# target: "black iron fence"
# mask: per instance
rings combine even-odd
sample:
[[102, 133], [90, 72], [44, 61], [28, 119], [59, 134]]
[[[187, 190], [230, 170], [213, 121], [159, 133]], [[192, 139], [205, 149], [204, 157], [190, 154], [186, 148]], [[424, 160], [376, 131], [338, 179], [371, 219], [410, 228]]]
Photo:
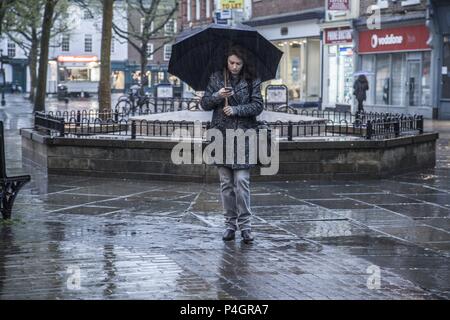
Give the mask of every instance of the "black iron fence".
[[[312, 110], [300, 110], [285, 106], [274, 109], [275, 111], [317, 118], [315, 121], [284, 122], [279, 121], [266, 124], [272, 129], [277, 129], [281, 138], [291, 141], [297, 138], [316, 137], [354, 137], [362, 139], [389, 139], [405, 135], [415, 135], [423, 133], [423, 116], [380, 113], [364, 113], [354, 114], [347, 112]], [[185, 129], [194, 137], [195, 122], [185, 121], [133, 120], [129, 114], [120, 113], [117, 109], [111, 112], [100, 113], [96, 110], [79, 110], [74, 111], [35, 113], [35, 127], [41, 129], [45, 129], [53, 136], [57, 135], [61, 137], [104, 137], [121, 136], [125, 138], [135, 139], [139, 137], [155, 137], [171, 138], [176, 129]], [[200, 110], [199, 101], [182, 99], [161, 99], [161, 101], [155, 100], [155, 110], [146, 110], [135, 115], [142, 115], [183, 110]], [[201, 124], [202, 131], [210, 127], [210, 122], [205, 122]]]

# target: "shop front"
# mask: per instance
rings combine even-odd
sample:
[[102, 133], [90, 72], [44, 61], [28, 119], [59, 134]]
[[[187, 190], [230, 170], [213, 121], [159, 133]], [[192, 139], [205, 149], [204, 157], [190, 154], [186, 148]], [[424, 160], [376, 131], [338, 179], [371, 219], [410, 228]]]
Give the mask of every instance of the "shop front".
[[285, 85], [288, 87], [289, 103], [294, 106], [319, 105], [322, 99], [321, 92], [322, 58], [322, 52], [321, 31], [318, 23], [324, 18], [324, 8], [316, 8], [318, 9], [295, 12], [278, 16], [269, 16], [255, 17], [244, 23], [255, 28], [267, 39], [279, 48], [283, 53], [275, 79], [264, 83], [262, 92], [265, 92], [265, 88], [269, 85]]
[[[147, 66], [146, 76], [147, 80], [145, 84], [145, 90], [151, 94], [155, 95], [157, 86], [160, 84], [168, 84], [170, 83], [173, 87], [174, 96], [178, 96], [181, 97], [183, 85], [180, 79], [168, 73], [168, 65], [152, 64]], [[130, 66], [130, 80], [127, 84], [129, 88], [133, 84], [141, 84], [142, 80], [140, 66]]]
[[297, 102], [318, 101], [320, 96], [320, 49], [321, 45], [320, 41], [320, 37], [311, 37], [307, 38], [294, 38], [283, 40], [271, 41], [284, 53], [280, 62], [276, 79], [270, 82], [270, 84], [285, 84], [288, 88], [289, 100], [293, 103]]
[[437, 88], [436, 92], [433, 96], [433, 104], [436, 105], [436, 111], [435, 118], [449, 120], [450, 118], [450, 2], [447, 0], [431, 0], [431, 4], [429, 8], [429, 16], [428, 25], [431, 33], [430, 42], [433, 47], [432, 66], [432, 70], [436, 70], [435, 75], [437, 76], [433, 76], [433, 85]]
[[366, 111], [414, 114], [420, 114], [427, 118], [433, 118], [432, 97], [433, 93], [431, 60], [432, 52], [427, 42], [429, 38], [429, 31], [427, 27], [419, 24], [406, 26], [386, 28], [379, 30], [360, 31], [358, 48], [359, 60], [359, 71], [366, 74], [369, 82], [369, 89], [365, 106]]
[[324, 67], [323, 108], [334, 108], [339, 105], [345, 106], [349, 111], [353, 103], [354, 59], [353, 30], [349, 27], [341, 27], [337, 28], [324, 29], [323, 35], [324, 41]]
[[97, 56], [58, 56], [56, 61], [57, 61], [58, 74], [57, 79], [58, 85], [62, 85], [66, 86], [69, 94], [74, 95], [79, 95], [84, 96], [84, 94], [89, 93], [93, 94], [98, 92], [98, 86], [100, 78], [100, 65]]

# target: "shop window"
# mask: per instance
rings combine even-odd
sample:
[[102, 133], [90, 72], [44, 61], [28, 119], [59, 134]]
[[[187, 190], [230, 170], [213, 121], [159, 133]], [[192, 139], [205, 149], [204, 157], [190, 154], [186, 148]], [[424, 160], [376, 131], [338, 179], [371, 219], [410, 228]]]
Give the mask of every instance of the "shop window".
[[181, 82], [180, 79], [175, 76], [171, 75], [170, 75], [168, 79], [171, 84], [176, 87], [180, 86]]
[[431, 105], [431, 80], [430, 76], [431, 70], [431, 52], [425, 52], [423, 53], [422, 74], [422, 85], [421, 104], [424, 105]]
[[367, 97], [366, 104], [371, 104], [372, 106], [375, 102], [375, 98], [374, 100], [376, 88], [375, 81], [375, 56], [371, 55], [363, 55], [362, 58], [362, 66], [361, 70], [364, 71], [368, 73], [367, 77], [369, 85], [369, 89], [367, 93]]
[[445, 99], [450, 99], [450, 71], [449, 73], [450, 67], [450, 42], [444, 42], [443, 63], [442, 65], [444, 70], [448, 72], [447, 73], [442, 75], [442, 83], [443, 81], [442, 88], [442, 98]]
[[391, 83], [392, 89], [392, 105], [400, 106], [404, 106], [405, 88], [405, 78], [403, 70], [405, 69], [405, 54], [401, 53], [392, 55], [392, 85]]
[[390, 71], [390, 55], [387, 54], [377, 55], [376, 68], [376, 104], [382, 105], [386, 105], [390, 104], [390, 90], [391, 86]]
[[111, 89], [118, 90], [123, 90], [125, 87], [125, 79], [124, 72], [122, 71], [113, 71], [111, 77]]

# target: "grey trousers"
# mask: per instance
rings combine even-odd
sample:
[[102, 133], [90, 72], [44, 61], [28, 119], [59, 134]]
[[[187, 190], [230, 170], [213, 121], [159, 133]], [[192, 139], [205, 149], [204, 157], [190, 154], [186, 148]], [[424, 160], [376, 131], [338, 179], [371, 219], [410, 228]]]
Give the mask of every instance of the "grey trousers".
[[220, 182], [220, 186], [222, 202], [225, 212], [225, 224], [227, 229], [237, 230], [238, 229], [242, 231], [251, 229], [251, 219], [252, 213], [250, 207], [250, 170], [233, 170], [227, 167], [222, 167], [218, 167]]

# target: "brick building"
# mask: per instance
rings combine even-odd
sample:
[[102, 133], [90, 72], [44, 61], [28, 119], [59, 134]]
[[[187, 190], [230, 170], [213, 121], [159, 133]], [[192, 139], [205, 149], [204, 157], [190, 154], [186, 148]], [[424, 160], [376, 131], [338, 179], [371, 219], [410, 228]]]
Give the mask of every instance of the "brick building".
[[[166, 83], [171, 82], [174, 86], [174, 94], [181, 94], [181, 84], [179, 79], [170, 75], [167, 71], [170, 58], [172, 44], [167, 42], [166, 36], [173, 36], [178, 33], [181, 28], [177, 20], [179, 14], [180, 6], [177, 11], [173, 16], [164, 26], [162, 29], [151, 38], [148, 44], [147, 57], [148, 61], [147, 68], [148, 86], [153, 94], [157, 85], [161, 83]], [[140, 54], [132, 45], [128, 45], [128, 64], [127, 87], [134, 82], [141, 80], [140, 69]], [[152, 23], [151, 28], [157, 28], [165, 21], [166, 17], [165, 13], [170, 12], [175, 5], [175, 0], [166, 0], [161, 2], [157, 12], [157, 16]], [[143, 19], [140, 13], [129, 6], [128, 13], [128, 30], [142, 30]], [[139, 47], [141, 43], [135, 42]]]

